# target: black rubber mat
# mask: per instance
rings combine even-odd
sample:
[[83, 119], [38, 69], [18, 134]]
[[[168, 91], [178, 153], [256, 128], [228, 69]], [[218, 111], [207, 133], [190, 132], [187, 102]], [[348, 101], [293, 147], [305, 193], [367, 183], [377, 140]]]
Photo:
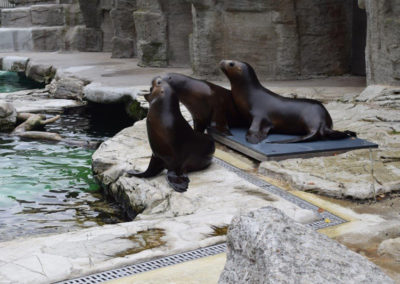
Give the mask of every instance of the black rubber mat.
[[268, 143], [271, 142], [276, 142], [296, 137], [292, 135], [271, 134], [263, 141], [257, 144], [251, 144], [246, 141], [245, 136], [247, 129], [243, 128], [233, 128], [231, 129], [232, 136], [225, 136], [214, 130], [207, 132], [212, 135], [215, 140], [229, 147], [255, 159], [260, 161], [275, 160], [279, 160], [291, 158], [301, 157], [305, 158], [319, 156], [333, 155], [356, 149], [377, 148], [378, 145], [362, 139], [350, 137], [348, 138], [337, 140], [325, 140], [309, 142], [295, 143]]

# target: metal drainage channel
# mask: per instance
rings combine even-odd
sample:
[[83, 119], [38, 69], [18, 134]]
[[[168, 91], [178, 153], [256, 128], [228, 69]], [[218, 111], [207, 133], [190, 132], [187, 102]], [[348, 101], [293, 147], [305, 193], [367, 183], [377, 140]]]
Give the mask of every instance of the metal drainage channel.
[[[201, 258], [203, 257], [215, 255], [226, 251], [226, 243], [215, 245], [165, 257], [150, 261], [132, 265], [95, 274], [61, 282], [57, 282], [60, 284], [91, 284], [100, 283], [123, 277], [132, 276], [132, 275], [157, 269]], [[347, 222], [347, 221], [327, 211], [319, 213], [318, 211], [318, 207], [306, 201], [264, 181], [233, 166], [218, 158], [214, 158], [213, 161], [217, 164], [236, 174], [247, 181], [259, 187], [264, 189], [270, 193], [278, 196], [290, 202], [295, 204], [301, 208], [311, 210], [317, 213], [321, 218], [315, 222], [306, 224], [316, 230], [337, 225]], [[331, 221], [328, 223], [325, 221], [327, 218]]]

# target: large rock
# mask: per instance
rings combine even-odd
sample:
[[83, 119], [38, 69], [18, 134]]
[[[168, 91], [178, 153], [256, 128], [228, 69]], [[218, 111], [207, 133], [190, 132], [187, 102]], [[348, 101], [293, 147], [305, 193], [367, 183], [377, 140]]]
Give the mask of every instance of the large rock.
[[400, 85], [400, 47], [399, 43], [400, 39], [400, 20], [399, 16], [400, 6], [400, 2], [396, 0], [384, 0], [380, 1], [366, 0], [364, 2], [367, 14], [367, 35], [366, 54], [367, 80], [368, 84], [377, 84]]
[[25, 8], [6, 9], [2, 9], [2, 26], [5, 27], [28, 27], [32, 26], [32, 20], [31, 16], [30, 9], [29, 7], [23, 7]]
[[114, 36], [112, 39], [112, 58], [122, 58], [133, 57], [136, 52], [135, 39], [136, 35], [135, 30], [135, 24], [133, 16], [133, 11], [136, 10], [136, 1], [118, 0], [114, 2], [115, 6], [110, 12], [112, 23], [114, 30]]
[[384, 85], [370, 85], [358, 96], [355, 99], [356, 101], [373, 103], [382, 107], [394, 108], [399, 109], [400, 107], [400, 87], [396, 87]]
[[137, 49], [139, 62], [138, 64], [142, 66], [164, 67], [168, 65], [167, 44], [167, 22], [164, 14], [162, 13], [160, 4], [156, 1], [152, 0], [153, 1], [138, 1], [137, 6], [138, 10], [134, 12], [134, 18], [137, 36]]
[[378, 254], [380, 255], [384, 255], [389, 256], [393, 258], [398, 262], [400, 262], [400, 238], [395, 238], [393, 239], [388, 239], [384, 241], [379, 245], [378, 250]]
[[400, 155], [400, 144], [399, 140], [400, 126], [398, 122], [398, 110], [360, 104], [359, 105], [336, 103], [325, 104], [334, 121], [334, 128], [340, 130], [351, 130], [356, 132], [359, 137], [379, 144], [379, 149], [373, 150], [370, 154], [369, 150], [359, 150], [326, 157], [318, 157], [306, 159], [289, 159], [277, 162], [269, 161], [261, 163], [259, 171], [270, 176], [283, 181], [298, 190], [320, 193], [326, 195], [341, 198], [349, 197], [359, 199], [373, 198], [380, 194], [400, 190], [400, 163], [398, 159]]
[[0, 101], [0, 131], [8, 131], [14, 129], [14, 128], [16, 124], [17, 117], [17, 113], [15, 107], [10, 103], [4, 101]]
[[114, 36], [112, 39], [112, 58], [130, 58], [134, 56], [135, 54], [135, 43], [133, 39]]
[[16, 72], [25, 72], [29, 59], [28, 57], [12, 56], [5, 56], [2, 61], [2, 65], [0, 69], [7, 71]]
[[49, 90], [53, 97], [59, 99], [72, 99], [82, 101], [84, 94], [83, 90], [85, 86], [88, 82], [77, 78], [71, 77], [61, 77], [57, 76], [55, 80], [53, 80], [49, 86]]
[[69, 30], [65, 37], [65, 48], [68, 50], [76, 50], [84, 52], [97, 52], [102, 51], [103, 38], [102, 37], [102, 30], [93, 28], [88, 28], [84, 26], [75, 26]]
[[56, 70], [53, 66], [49, 65], [39, 64], [32, 61], [29, 61], [25, 72], [26, 77], [27, 77], [37, 82], [42, 83], [48, 84], [53, 78], [55, 76]]
[[329, 75], [343, 74], [349, 71], [349, 65], [351, 46], [350, 34], [351, 28], [351, 2], [343, 0], [327, 1], [295, 0], [275, 1], [227, 1], [191, 0], [193, 8], [192, 62], [195, 73], [205, 76], [212, 76], [218, 73], [218, 62], [223, 58], [234, 58], [248, 62], [256, 67], [256, 71], [266, 78], [296, 78], [322, 74]]
[[227, 241], [228, 249], [226, 265], [220, 277], [219, 283], [339, 283], [395, 283], [376, 266], [363, 257], [351, 251], [344, 246], [313, 230], [290, 219], [279, 210], [272, 207], [265, 207], [244, 215], [234, 217], [228, 231]]
[[46, 26], [63, 26], [65, 23], [65, 17], [64, 6], [62, 5], [36, 5], [31, 7], [31, 11], [32, 23], [33, 25]]
[[[190, 215], [194, 221], [213, 211], [214, 222], [222, 223], [231, 218], [234, 212], [259, 208], [268, 204], [282, 209], [290, 216], [301, 222], [310, 223], [322, 218], [312, 211], [303, 209], [291, 203], [269, 193], [243, 179], [234, 173], [221, 166], [214, 163], [207, 170], [189, 173], [190, 182], [188, 191], [183, 194], [176, 193], [168, 184], [163, 173], [153, 178], [143, 178], [127, 177], [124, 172], [131, 169], [143, 171], [147, 168], [151, 152], [148, 142], [145, 119], [137, 122], [131, 127], [124, 129], [112, 138], [104, 142], [94, 154], [92, 158], [92, 166], [96, 179], [100, 182], [106, 193], [110, 195], [121, 204], [129, 216], [134, 217], [138, 215], [135, 220], [142, 219], [147, 219], [151, 220]], [[190, 119], [190, 113], [183, 108], [183, 116]]]
[[63, 47], [63, 43], [64, 27], [41, 27], [39, 28], [35, 28], [31, 30], [32, 35], [33, 49], [35, 51], [55, 51], [59, 50]]

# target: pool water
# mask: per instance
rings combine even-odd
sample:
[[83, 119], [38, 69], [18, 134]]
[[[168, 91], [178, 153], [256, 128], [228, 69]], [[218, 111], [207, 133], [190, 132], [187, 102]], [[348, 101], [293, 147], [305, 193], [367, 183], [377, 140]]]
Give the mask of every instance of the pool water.
[[[37, 141], [25, 140], [5, 134], [0, 134], [0, 241], [10, 240], [16, 237], [48, 233], [63, 232], [105, 224], [110, 224], [127, 221], [126, 217], [119, 206], [111, 201], [104, 198], [99, 187], [93, 179], [91, 168], [91, 157], [94, 150], [86, 149], [61, 143], [45, 143]], [[57, 132], [63, 136], [84, 141], [101, 141], [113, 135], [115, 131], [101, 132], [92, 127], [91, 118], [87, 115], [63, 115], [61, 120], [51, 125], [46, 126], [47, 131]]]
[[[91, 157], [94, 150], [68, 145], [62, 142], [58, 143], [28, 140], [12, 136], [6, 133], [0, 133], [0, 241], [12, 240], [19, 237], [69, 231], [101, 225], [119, 223], [127, 220], [120, 207], [111, 200], [106, 200], [93, 178], [91, 168]], [[103, 121], [108, 114], [92, 112], [90, 108], [80, 113], [62, 114], [60, 120], [46, 126], [45, 130], [49, 132], [57, 132], [62, 136], [72, 140], [96, 142], [105, 140], [132, 123], [125, 121]], [[12, 74], [7, 86], [0, 82], [0, 92], [27, 89], [26, 85], [18, 85], [18, 75]], [[4, 79], [0, 73], [0, 79]]]
[[35, 82], [35, 81], [29, 79], [24, 76], [21, 76], [14, 72], [0, 71], [0, 93], [5, 93], [28, 89], [43, 88], [45, 84]]

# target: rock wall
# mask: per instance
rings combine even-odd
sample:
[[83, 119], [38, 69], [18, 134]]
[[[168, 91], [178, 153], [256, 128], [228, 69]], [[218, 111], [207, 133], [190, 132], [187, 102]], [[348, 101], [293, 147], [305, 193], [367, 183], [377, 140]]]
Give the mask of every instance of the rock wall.
[[367, 33], [366, 56], [366, 69], [368, 85], [377, 84], [400, 85], [400, 11], [400, 2], [396, 0], [384, 0], [380, 1], [368, 0], [360, 1], [362, 6], [365, 6], [367, 14]]
[[193, 12], [194, 25], [193, 32], [193, 67], [196, 73], [200, 75], [218, 74], [217, 63], [223, 58], [233, 58], [247, 62], [255, 66], [258, 72], [269, 78], [293, 78], [318, 74], [335, 75], [348, 72], [351, 46], [351, 6], [347, 0], [329, 0], [321, 1], [301, 0], [267, 1], [263, 0], [251, 1], [221, 1], [213, 2], [196, 0], [192, 2], [194, 7]]
[[189, 47], [189, 35], [192, 31], [192, 25], [191, 6], [188, 2], [177, 0], [160, 1], [156, 0], [147, 1], [141, 0], [137, 0], [137, 11], [134, 12], [134, 18], [137, 31], [137, 43], [139, 64], [143, 66], [152, 66], [156, 67], [171, 66], [189, 66], [190, 62]]

